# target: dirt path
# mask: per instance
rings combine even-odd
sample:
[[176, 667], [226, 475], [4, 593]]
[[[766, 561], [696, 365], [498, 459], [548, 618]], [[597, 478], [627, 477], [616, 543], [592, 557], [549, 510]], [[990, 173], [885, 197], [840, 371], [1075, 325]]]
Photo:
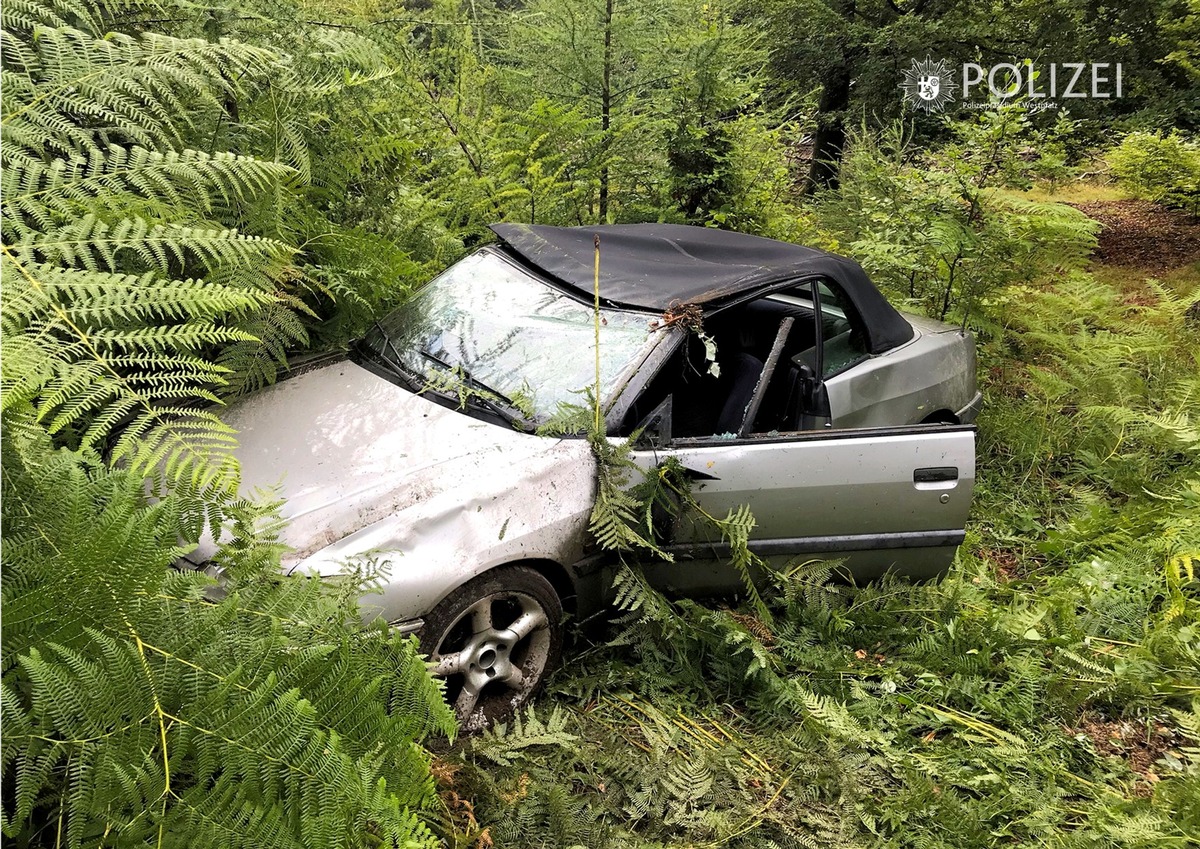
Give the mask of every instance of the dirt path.
[[1113, 266], [1137, 268], [1151, 274], [1162, 273], [1193, 263], [1200, 262], [1200, 219], [1179, 210], [1172, 210], [1150, 202], [1137, 200], [1079, 202], [1071, 205], [1103, 225], [1095, 255], [1098, 261]]

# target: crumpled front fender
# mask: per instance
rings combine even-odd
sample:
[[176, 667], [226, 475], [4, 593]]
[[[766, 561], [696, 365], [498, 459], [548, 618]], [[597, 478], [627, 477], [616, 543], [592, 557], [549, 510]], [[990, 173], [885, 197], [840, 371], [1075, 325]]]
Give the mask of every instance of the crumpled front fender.
[[370, 619], [381, 614], [388, 622], [422, 617], [457, 587], [496, 566], [527, 560], [547, 560], [567, 566], [582, 558], [588, 519], [595, 499], [596, 461], [586, 439], [561, 439], [551, 448], [511, 466], [466, 462], [444, 465], [420, 474], [437, 475], [437, 493], [366, 526], [304, 558], [290, 571], [326, 576], [344, 573], [348, 563], [374, 558], [383, 568], [383, 593], [363, 598], [364, 615]]

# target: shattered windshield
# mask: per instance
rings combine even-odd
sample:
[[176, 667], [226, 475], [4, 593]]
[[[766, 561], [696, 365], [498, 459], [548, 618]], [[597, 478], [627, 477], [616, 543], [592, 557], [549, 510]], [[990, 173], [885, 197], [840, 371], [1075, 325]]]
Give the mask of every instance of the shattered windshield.
[[[511, 399], [540, 419], [551, 416], [561, 402], [583, 403], [579, 391], [595, 383], [595, 332], [592, 308], [559, 292], [491, 252], [484, 251], [459, 261], [412, 296], [404, 305], [380, 321], [364, 341], [367, 348], [386, 361], [397, 361], [405, 371], [422, 377], [426, 385], [443, 390], [454, 381], [469, 383], [469, 390], [490, 390], [505, 401]], [[617, 376], [641, 351], [650, 333], [648, 314], [605, 309], [601, 311], [600, 341], [602, 386], [609, 390]]]

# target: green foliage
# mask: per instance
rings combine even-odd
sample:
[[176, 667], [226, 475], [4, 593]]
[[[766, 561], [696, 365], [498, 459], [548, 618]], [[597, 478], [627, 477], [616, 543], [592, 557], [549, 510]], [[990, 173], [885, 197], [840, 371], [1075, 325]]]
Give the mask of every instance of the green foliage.
[[551, 102], [573, 115], [581, 134], [574, 139], [571, 170], [576, 180], [588, 181], [585, 217], [571, 223], [642, 220], [659, 215], [666, 199], [656, 182], [663, 169], [662, 137], [666, 127], [665, 100], [671, 82], [678, 74], [698, 23], [688, 18], [693, 4], [663, 0], [635, 4], [597, 0], [568, 4], [552, 0], [536, 0], [510, 12], [498, 3], [494, 19], [503, 29], [503, 46], [495, 53], [501, 67], [498, 93], [509, 110], [522, 111], [530, 100]]
[[733, 144], [729, 129], [711, 116], [712, 104], [700, 103], [695, 112], [681, 111], [678, 122], [668, 139], [668, 163], [672, 176], [672, 196], [688, 220], [703, 222], [711, 213], [726, 205], [733, 190], [732, 160]]
[[[1032, 60], [1042, 71], [1050, 61], [1122, 63], [1127, 76], [1122, 98], [1081, 98], [1063, 102], [1078, 126], [1067, 148], [1108, 143], [1114, 124], [1140, 128], [1195, 128], [1200, 91], [1198, 51], [1200, 23], [1194, 0], [1148, 0], [1134, 4], [1104, 0], [1013, 0], [1003, 3], [930, 3], [919, 0], [771, 0], [743, 6], [770, 40], [774, 99], [790, 98], [809, 109], [814, 135], [813, 167], [822, 159], [841, 160], [841, 144], [848, 130], [864, 120], [883, 125], [902, 116], [904, 108], [896, 89], [912, 60], [929, 57], [946, 61], [956, 71], [965, 62], [979, 63], [985, 70], [997, 64]], [[914, 128], [922, 144], [943, 141], [946, 135], [937, 116], [916, 115]], [[970, 98], [979, 106], [987, 95], [977, 86]], [[1038, 114], [1036, 123], [1053, 123], [1050, 110]], [[950, 108], [953, 115], [963, 99], [960, 94]]]
[[226, 577], [219, 598], [203, 573], [172, 571], [183, 496], [175, 494], [147, 507], [139, 475], [109, 471], [82, 454], [52, 449], [27, 420], [8, 419], [4, 437], [4, 603], [3, 703], [4, 834], [18, 843], [42, 845], [48, 833], [64, 845], [157, 845], [288, 846], [433, 845], [423, 812], [434, 801], [427, 756], [414, 742], [432, 732], [451, 733], [454, 723], [411, 640], [360, 624], [356, 600], [375, 580], [370, 572], [350, 576], [340, 592], [313, 581], [278, 577], [280, 547], [273, 544], [269, 510], [242, 503], [235, 512], [234, 539], [216, 557]]
[[[295, 126], [298, 107], [364, 85], [365, 76], [342, 72], [323, 43], [327, 76], [308, 76], [316, 57], [294, 56], [180, 26], [172, 36], [145, 30], [138, 5], [79, 6], [46, 2], [4, 6], [3, 193], [4, 631], [3, 833], [19, 845], [430, 845], [427, 810], [435, 798], [421, 738], [453, 730], [453, 722], [411, 641], [360, 624], [357, 598], [376, 584], [373, 570], [350, 575], [338, 587], [301, 579], [281, 581], [271, 508], [239, 499], [233, 435], [211, 408], [225, 397], [272, 382], [289, 349], [309, 342], [309, 327], [333, 297], [374, 308], [387, 298], [367, 285], [408, 261], [383, 236], [329, 224], [316, 207], [319, 193], [345, 191], [347, 180]], [[233, 535], [216, 557], [224, 582], [169, 568], [205, 525]], [[342, 332], [356, 320], [350, 304], [342, 312]]]
[[[988, 310], [1004, 317], [994, 343], [981, 349], [1001, 403], [990, 404], [983, 444], [996, 485], [984, 478], [985, 492], [1025, 505], [1013, 517], [1016, 533], [1037, 533], [1042, 525], [1019, 518], [1022, 512], [1058, 523], [1069, 515], [1083, 542], [1120, 546], [1156, 533], [1153, 523], [1188, 497], [1189, 480], [1196, 477], [1195, 400], [1200, 392], [1200, 376], [1187, 311], [1196, 294], [1194, 281], [1177, 292], [1153, 280], [1141, 281], [1129, 271], [1119, 271], [1114, 280], [1081, 274], [1061, 281], [1053, 288], [1016, 288], [996, 299]], [[1054, 536], [1046, 544], [1065, 544], [1065, 538]]]
[[[1200, 607], [1194, 271], [1160, 282], [1108, 268], [1085, 273], [1096, 225], [1065, 204], [1032, 202], [1018, 190], [1066, 182], [1099, 128], [1143, 126], [1108, 155], [1114, 173], [1137, 194], [1195, 207], [1195, 145], [1158, 128], [1195, 121], [1195, 3], [1018, 3], [1013, 6], [780, 0], [752, 10], [679, 0], [301, 3], [294, 0], [86, 4], [21, 0], [3, 7], [3, 344], [4, 470], [3, 831], [16, 845], [429, 845], [436, 801], [422, 738], [451, 731], [449, 717], [410, 642], [359, 623], [356, 603], [376, 575], [370, 564], [337, 583], [280, 579], [272, 510], [237, 496], [232, 437], [208, 405], [272, 382], [292, 349], [341, 345], [422, 280], [486, 238], [487, 222], [689, 221], [817, 244], [855, 256], [896, 299], [977, 327], [988, 401], [981, 427], [977, 515], [954, 571], [938, 585], [833, 583], [837, 564], [795, 564], [773, 574], [749, 552], [750, 511], [705, 517], [729, 545], [745, 586], [743, 608], [670, 599], [650, 586], [637, 560], [664, 556], [656, 535], [665, 517], [697, 507], [679, 467], [636, 468], [629, 449], [591, 432], [599, 467], [592, 535], [627, 561], [616, 573], [617, 630], [606, 642], [578, 652], [551, 687], [555, 700], [462, 747], [461, 791], [474, 797], [480, 823], [470, 840], [502, 846], [1188, 846], [1200, 832]], [[916, 55], [1006, 61], [1021, 53], [1126, 63], [1126, 100], [1088, 103], [1052, 121], [1012, 108], [877, 130], [900, 109], [896, 71]], [[814, 127], [825, 141], [865, 117], [848, 144], [840, 191], [800, 205], [796, 164]], [[231, 531], [217, 558], [225, 583], [165, 568], [207, 523]], [[595, 428], [594, 398], [558, 413], [541, 432], [587, 434]], [[436, 388], [479, 403], [497, 403], [449, 372]]]
[[1133, 132], [1126, 136], [1107, 156], [1111, 171], [1121, 184], [1139, 196], [1171, 205], [1184, 207], [1195, 213], [1200, 210], [1200, 146], [1186, 141], [1176, 132], [1165, 136], [1160, 132]]
[[652, 512], [658, 500], [653, 496], [641, 497], [630, 488], [630, 474], [640, 469], [633, 461], [630, 442], [613, 443], [604, 433], [596, 433], [593, 428], [588, 435], [597, 463], [597, 492], [589, 523], [589, 531], [602, 550], [623, 553], [644, 553], [670, 559], [670, 555], [661, 549], [655, 541]]
[[936, 157], [921, 157], [898, 124], [879, 139], [864, 129], [855, 136], [842, 168], [841, 190], [822, 199], [820, 221], [847, 253], [859, 260], [881, 288], [938, 318], [956, 317], [962, 320], [989, 303], [988, 296], [1008, 286], [1035, 280], [1047, 274], [1081, 268], [1095, 244], [1096, 223], [1076, 210], [1060, 203], [1030, 201], [1005, 190], [1008, 185], [1026, 185], [1032, 168], [1023, 153], [1030, 127], [1020, 107], [1005, 107], [952, 126], [959, 138]]
[[675, 105], [676, 121], [666, 138], [667, 165], [671, 180], [671, 196], [689, 222], [704, 223], [729, 210], [737, 190], [738, 171], [734, 151], [736, 134], [732, 122], [727, 117], [739, 104], [751, 100], [745, 80], [739, 78], [740, 65], [748, 64], [748, 56], [739, 63], [732, 61], [727, 54], [750, 52], [738, 41], [742, 33], [725, 21], [707, 20], [708, 37], [695, 46], [675, 86]]
[[146, 34], [137, 37], [34, 23], [57, 16], [54, 7], [37, 7], [5, 19], [3, 147], [4, 409], [33, 404], [45, 429], [68, 443], [99, 449], [121, 428], [112, 454], [143, 475], [161, 467], [173, 479], [204, 490], [231, 490], [237, 467], [228, 456], [212, 457], [231, 444], [231, 432], [196, 402], [216, 401], [215, 389], [238, 364], [217, 365], [211, 352], [253, 341], [248, 327], [282, 299], [277, 292], [292, 249], [278, 240], [243, 234], [229, 226], [256, 197], [291, 179], [293, 168], [234, 154], [209, 154], [185, 146], [186, 136], [239, 90], [229, 80], [244, 79], [247, 86], [278, 71], [275, 55], [249, 46]]
[[[378, 118], [370, 90], [392, 84], [391, 55], [353, 29], [301, 23], [301, 10], [275, 7], [272, 12], [296, 23], [281, 41], [278, 20], [214, 8], [171, 35], [147, 31], [139, 5], [63, 10], [51, 4], [33, 4], [5, 14], [4, 178], [5, 404], [35, 403], [43, 424], [65, 444], [106, 449], [144, 474], [163, 468], [176, 483], [229, 493], [236, 476], [229, 433], [203, 405], [272, 383], [290, 350], [314, 343], [340, 343], [398, 298], [419, 268], [378, 218], [393, 196], [365, 193], [362, 186], [384, 186], [411, 161], [412, 144], [402, 138], [394, 111]], [[321, 111], [340, 106], [351, 120]], [[368, 126], [373, 144], [359, 143]]]
[[413, 29], [404, 19], [377, 27], [371, 18], [387, 12], [386, 4], [365, 3], [351, 8], [331, 8], [316, 16], [311, 6], [286, 0], [256, 0], [250, 3], [218, 3], [201, 16], [179, 14], [189, 32], [210, 39], [233, 39], [274, 51], [284, 63], [284, 73], [272, 78], [270, 86], [246, 92], [226, 119], [212, 126], [209, 144], [226, 146], [290, 165], [299, 172], [289, 191], [261, 198], [252, 213], [267, 233], [299, 247], [290, 281], [315, 314], [303, 322], [314, 346], [338, 345], [363, 332], [380, 312], [394, 307], [413, 285], [428, 278], [427, 256], [420, 223], [397, 208], [399, 189], [417, 166], [420, 153], [407, 110], [404, 44]]
[[[916, 586], [896, 581], [862, 589], [828, 584], [829, 566], [804, 566], [776, 577], [772, 628], [752, 615], [668, 600], [640, 584], [640, 607], [660, 625], [637, 641], [588, 651], [556, 685], [561, 697], [578, 706], [563, 728], [579, 742], [528, 747], [515, 738], [511, 764], [502, 737], [471, 753], [488, 759], [465, 779], [477, 793], [481, 822], [491, 822], [499, 846], [556, 845], [549, 835], [600, 834], [590, 846], [658, 846], [681, 840], [749, 847], [766, 845], [991, 846], [1046, 840], [1069, 846], [1187, 846], [1200, 827], [1192, 801], [1200, 766], [1185, 728], [1195, 722], [1197, 623], [1196, 583], [1181, 572], [1188, 613], [1174, 617], [1164, 599], [1171, 582], [1157, 555], [1138, 545], [1106, 565], [1103, 579], [1088, 581], [1082, 568], [1064, 572], [1047, 586], [999, 582], [974, 558], [939, 585]], [[1118, 729], [1132, 726], [1127, 746], [1159, 740], [1175, 724], [1174, 751], [1153, 768], [1161, 779], [1152, 788], [1104, 748]], [[545, 798], [568, 780], [577, 790], [569, 804], [551, 808]], [[1171, 720], [1161, 707], [1164, 700], [1182, 712]]]

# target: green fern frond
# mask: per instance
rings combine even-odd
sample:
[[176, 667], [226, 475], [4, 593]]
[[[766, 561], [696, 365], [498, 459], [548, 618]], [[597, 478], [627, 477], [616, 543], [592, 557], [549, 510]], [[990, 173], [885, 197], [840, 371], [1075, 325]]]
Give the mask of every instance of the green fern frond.
[[211, 212], [220, 207], [228, 208], [292, 177], [295, 171], [283, 165], [228, 153], [208, 154], [193, 150], [160, 152], [136, 146], [127, 148], [112, 144], [88, 151], [86, 157], [45, 161], [11, 153], [3, 173], [4, 229], [21, 237], [50, 230], [55, 222], [71, 219], [99, 209], [127, 204], [130, 195], [151, 200], [159, 206], [187, 212]]
[[501, 766], [509, 766], [525, 758], [536, 757], [537, 753], [525, 751], [534, 747], [558, 747], [570, 750], [579, 745], [580, 737], [568, 731], [569, 714], [562, 708], [556, 705], [543, 720], [532, 707], [514, 717], [510, 726], [506, 723], [498, 723], [477, 741], [474, 750], [487, 759]]
[[40, 25], [51, 27], [65, 27], [72, 24], [95, 30], [98, 24], [97, 15], [103, 8], [105, 4], [78, 0], [17, 0], [5, 4], [0, 20], [4, 30], [31, 30]]
[[179, 485], [154, 505], [146, 505], [141, 472], [105, 470], [96, 460], [50, 447], [44, 435], [7, 427], [3, 433], [5, 568], [2, 704], [7, 728], [1, 748], [6, 786], [3, 828], [7, 838], [26, 839], [48, 825], [69, 845], [82, 845], [106, 828], [123, 841], [188, 846], [198, 839], [233, 846], [359, 845], [373, 836], [396, 845], [432, 846], [432, 836], [420, 813], [434, 798], [426, 754], [413, 743], [431, 731], [450, 732], [454, 722], [412, 639], [360, 624], [357, 592], [329, 593], [318, 581], [279, 581], [278, 550], [269, 540], [279, 521], [260, 505], [240, 504], [234, 542], [217, 554], [229, 563], [227, 594], [214, 602], [209, 578], [166, 568], [184, 551], [176, 546], [181, 515], [203, 503], [201, 497]]
[[296, 170], [279, 163], [223, 152], [205, 153], [185, 147], [195, 121], [219, 114], [239, 87], [287, 74], [276, 53], [247, 45], [154, 35], [95, 34], [66, 24], [86, 19], [70, 3], [16, 5], [5, 29], [3, 134], [4, 348], [4, 409], [32, 403], [47, 430], [78, 446], [111, 448], [110, 456], [149, 474], [159, 464], [189, 486], [204, 484], [233, 492], [237, 466], [228, 456], [232, 435], [205, 406], [216, 402], [222, 386], [233, 377], [236, 391], [270, 381], [286, 347], [307, 338], [295, 311], [307, 309], [286, 291], [287, 262], [294, 250], [281, 240], [243, 232], [210, 219], [238, 221], [250, 204], [295, 180]]

